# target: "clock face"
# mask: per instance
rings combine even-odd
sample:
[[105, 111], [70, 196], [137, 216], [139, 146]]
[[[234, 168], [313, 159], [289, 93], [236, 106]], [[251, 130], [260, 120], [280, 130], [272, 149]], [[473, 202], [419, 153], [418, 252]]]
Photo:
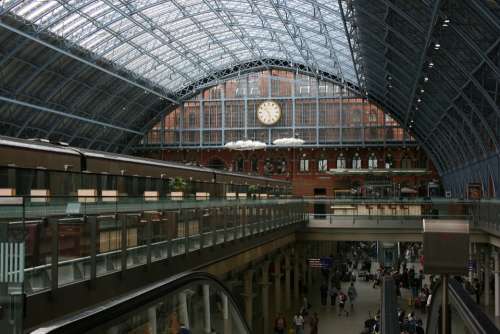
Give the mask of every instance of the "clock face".
[[276, 102], [272, 101], [265, 101], [260, 104], [257, 110], [257, 117], [260, 122], [266, 125], [272, 125], [278, 122], [281, 116], [281, 108]]

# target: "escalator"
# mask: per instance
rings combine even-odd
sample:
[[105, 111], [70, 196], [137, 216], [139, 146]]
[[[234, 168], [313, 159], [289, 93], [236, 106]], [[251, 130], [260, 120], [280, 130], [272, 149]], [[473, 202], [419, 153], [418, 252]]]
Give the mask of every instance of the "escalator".
[[171, 334], [178, 334], [182, 326], [188, 328], [190, 333], [243, 334], [249, 334], [250, 330], [229, 290], [214, 276], [203, 272], [192, 272], [180, 274], [120, 297], [69, 316], [31, 331], [34, 334], [47, 334], [71, 333], [94, 334], [100, 333], [111, 334]]
[[[449, 332], [445, 334], [496, 334], [500, 332], [493, 322], [475, 302], [470, 295], [460, 283], [454, 279], [450, 279], [448, 285], [449, 309], [448, 326]], [[384, 277], [382, 289], [380, 323], [381, 333], [386, 334], [401, 334], [400, 325], [398, 321], [398, 307], [395, 282], [392, 277]], [[431, 304], [427, 314], [426, 334], [442, 334], [441, 310], [442, 304], [443, 286], [441, 281], [434, 288], [432, 292]]]
[[[452, 333], [454, 334], [467, 333], [495, 334], [500, 332], [493, 322], [475, 302], [463, 286], [456, 279], [450, 278], [448, 285], [449, 307], [449, 322], [448, 327], [450, 331], [446, 334]], [[443, 285], [440, 281], [434, 288], [432, 292], [431, 304], [428, 313], [426, 334], [442, 334], [441, 323], [441, 316], [443, 289]]]

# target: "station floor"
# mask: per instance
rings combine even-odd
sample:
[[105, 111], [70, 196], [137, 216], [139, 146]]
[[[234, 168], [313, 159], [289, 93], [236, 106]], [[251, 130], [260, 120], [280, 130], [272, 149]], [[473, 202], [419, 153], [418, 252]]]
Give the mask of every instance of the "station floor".
[[[365, 320], [368, 319], [369, 314], [375, 315], [380, 308], [381, 292], [380, 288], [372, 288], [373, 283], [362, 280], [356, 280], [355, 285], [358, 295], [356, 303], [352, 309], [347, 302], [345, 310], [349, 311], [349, 316], [339, 315], [338, 306], [333, 307], [329, 305], [329, 299], [326, 307], [321, 306], [320, 295], [320, 287], [321, 281], [318, 273], [313, 286], [309, 291], [308, 299], [312, 306], [310, 314], [317, 312], [319, 319], [318, 334], [330, 334], [334, 333], [351, 334], [360, 334], [363, 329]], [[414, 310], [408, 306], [409, 290], [402, 289], [402, 296], [399, 300], [400, 308], [404, 309], [407, 313]], [[425, 325], [426, 315], [417, 310], [416, 312], [417, 318], [422, 319]], [[346, 293], [349, 283], [342, 283], [342, 290]], [[375, 268], [379, 268], [376, 262], [372, 264], [372, 272], [375, 272]], [[306, 325], [306, 334], [310, 334], [310, 327]]]

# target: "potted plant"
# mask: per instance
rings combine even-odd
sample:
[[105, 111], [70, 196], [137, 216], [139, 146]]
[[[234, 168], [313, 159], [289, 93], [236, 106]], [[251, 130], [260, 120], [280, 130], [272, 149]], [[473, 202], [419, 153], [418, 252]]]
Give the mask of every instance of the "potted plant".
[[187, 182], [181, 177], [177, 177], [170, 179], [169, 184], [170, 189], [172, 190], [170, 194], [172, 199], [182, 199], [184, 195], [184, 191], [186, 190], [187, 186]]
[[256, 198], [257, 190], [258, 192], [258, 187], [255, 185], [251, 185], [248, 187], [248, 191], [247, 191], [251, 198], [254, 199]]

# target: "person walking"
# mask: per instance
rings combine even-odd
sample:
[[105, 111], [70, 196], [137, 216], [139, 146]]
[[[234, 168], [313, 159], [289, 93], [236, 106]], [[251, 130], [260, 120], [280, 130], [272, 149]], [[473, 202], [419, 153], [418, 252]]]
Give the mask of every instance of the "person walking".
[[336, 301], [338, 293], [338, 291], [334, 283], [332, 283], [330, 288], [328, 292], [328, 293], [330, 297], [331, 306], [335, 306], [336, 305]]
[[310, 321], [310, 328], [311, 326], [310, 334], [318, 334], [318, 330], [319, 320], [317, 312], [315, 312]]
[[295, 330], [295, 334], [304, 334], [304, 319], [300, 311], [296, 313], [293, 319], [294, 326]]
[[347, 292], [349, 299], [351, 308], [353, 308], [354, 307], [354, 303], [357, 297], [357, 291], [354, 285], [354, 283], [351, 283], [349, 287]]
[[275, 320], [274, 325], [274, 333], [277, 334], [285, 334], [286, 328], [286, 320], [282, 313], [279, 313]]
[[183, 322], [182, 324], [181, 322], [179, 332], [177, 333], [182, 334], [191, 334], [191, 332], [186, 326]]
[[344, 312], [347, 318], [348, 314], [349, 316], [349, 312], [345, 310], [345, 302], [347, 301], [347, 297], [341, 289], [338, 294], [339, 309], [339, 313], [338, 316], [341, 316]]
[[327, 302], [328, 286], [324, 281], [320, 287], [321, 301], [322, 306], [326, 306]]

